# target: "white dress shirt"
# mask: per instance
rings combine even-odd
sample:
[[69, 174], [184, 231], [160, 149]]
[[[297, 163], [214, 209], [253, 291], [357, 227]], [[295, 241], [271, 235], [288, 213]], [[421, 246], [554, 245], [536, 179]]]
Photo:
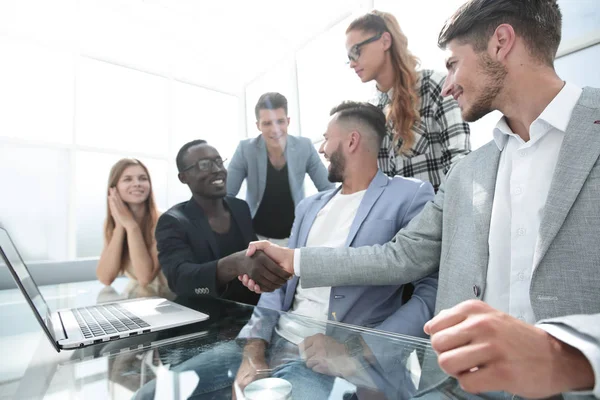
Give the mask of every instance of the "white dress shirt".
[[572, 112], [583, 90], [573, 85], [566, 84], [563, 88], [531, 125], [529, 129], [530, 140], [526, 142], [512, 131], [503, 116], [498, 123], [493, 133], [494, 140], [501, 153], [498, 170], [491, 216], [489, 238], [489, 260], [486, 287], [483, 300], [497, 309], [532, 324], [537, 322], [530, 303], [529, 292], [533, 270], [533, 262], [540, 224], [562, 142]]
[[[331, 287], [302, 288], [301, 278], [297, 286], [293, 304], [289, 314], [282, 314], [276, 328], [276, 333], [293, 343], [298, 344], [303, 341], [306, 337], [325, 332], [325, 324], [317, 321], [326, 321], [328, 316]], [[318, 213], [312, 225], [307, 238], [306, 247], [328, 247], [332, 248], [345, 246], [351, 227], [359, 207], [366, 192], [365, 190], [346, 195], [342, 194], [340, 190]], [[305, 319], [301, 320], [290, 314], [296, 314], [311, 317], [316, 320], [313, 324]]]
[[[575, 85], [567, 83], [529, 128], [530, 140], [526, 142], [512, 132], [503, 116], [497, 124], [493, 133], [494, 141], [501, 152], [493, 202], [488, 243], [489, 247], [489, 259], [485, 291], [483, 300], [491, 306], [512, 316], [532, 324], [537, 322], [530, 301], [529, 290], [534, 267], [533, 262], [539, 238], [539, 229], [563, 139], [574, 108], [583, 90]], [[596, 396], [600, 396], [600, 348], [571, 328], [550, 324], [536, 325], [558, 339], [580, 350], [590, 362], [594, 371], [596, 383], [594, 390]]]

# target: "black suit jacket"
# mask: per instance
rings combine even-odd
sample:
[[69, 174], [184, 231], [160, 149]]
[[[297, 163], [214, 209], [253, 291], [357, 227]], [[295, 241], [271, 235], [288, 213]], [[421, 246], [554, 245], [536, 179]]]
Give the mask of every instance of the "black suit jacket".
[[[180, 296], [199, 296], [208, 295], [251, 304], [256, 304], [259, 296], [245, 288], [236, 278], [223, 288], [219, 289], [216, 279], [216, 271], [218, 260], [230, 254], [221, 254], [216, 239], [203, 210], [193, 199], [176, 205], [160, 216], [155, 233], [157, 242], [159, 262], [173, 292]], [[257, 239], [253, 229], [250, 211], [246, 202], [228, 195], [224, 199], [230, 211], [233, 223], [237, 224], [246, 244]]]

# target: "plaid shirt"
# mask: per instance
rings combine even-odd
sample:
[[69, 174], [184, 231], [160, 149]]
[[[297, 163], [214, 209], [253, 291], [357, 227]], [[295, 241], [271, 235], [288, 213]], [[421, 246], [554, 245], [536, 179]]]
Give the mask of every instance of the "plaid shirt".
[[[413, 128], [415, 141], [408, 155], [396, 154], [402, 144], [402, 139], [394, 147], [392, 140], [394, 134], [392, 123], [388, 120], [388, 133], [384, 139], [378, 155], [378, 164], [380, 169], [389, 176], [401, 175], [407, 177], [411, 177], [430, 182], [436, 192], [452, 164], [470, 152], [470, 133], [468, 124], [463, 121], [457, 102], [451, 97], [442, 98], [441, 93], [445, 76], [430, 70], [422, 70], [420, 74], [419, 88], [420, 102], [420, 120]], [[370, 102], [387, 113], [391, 103], [392, 89], [386, 93], [377, 91], [377, 97]]]

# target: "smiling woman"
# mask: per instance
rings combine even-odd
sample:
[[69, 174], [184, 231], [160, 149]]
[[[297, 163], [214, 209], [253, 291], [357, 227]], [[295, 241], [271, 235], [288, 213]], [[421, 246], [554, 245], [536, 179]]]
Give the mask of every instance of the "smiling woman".
[[98, 279], [106, 285], [110, 285], [118, 275], [124, 274], [131, 279], [130, 285], [127, 291], [135, 292], [136, 296], [143, 295], [159, 295], [165, 297], [171, 297], [166, 280], [160, 269], [154, 235], [154, 231], [159, 215], [154, 199], [149, 172], [145, 165], [136, 159], [125, 158], [118, 161], [111, 169], [108, 182], [107, 205], [107, 215], [104, 227], [105, 244], [96, 271]]

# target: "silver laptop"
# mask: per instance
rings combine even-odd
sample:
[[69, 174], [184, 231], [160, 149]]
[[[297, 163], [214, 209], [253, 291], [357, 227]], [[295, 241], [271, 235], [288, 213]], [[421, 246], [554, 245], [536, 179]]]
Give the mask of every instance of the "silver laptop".
[[208, 319], [208, 315], [185, 307], [164, 299], [155, 297], [114, 302], [94, 306], [60, 310], [52, 312], [49, 308], [10, 237], [5, 229], [0, 228], [0, 256], [4, 261], [45, 333], [58, 352], [62, 349], [72, 349], [129, 337], [202, 321]]

